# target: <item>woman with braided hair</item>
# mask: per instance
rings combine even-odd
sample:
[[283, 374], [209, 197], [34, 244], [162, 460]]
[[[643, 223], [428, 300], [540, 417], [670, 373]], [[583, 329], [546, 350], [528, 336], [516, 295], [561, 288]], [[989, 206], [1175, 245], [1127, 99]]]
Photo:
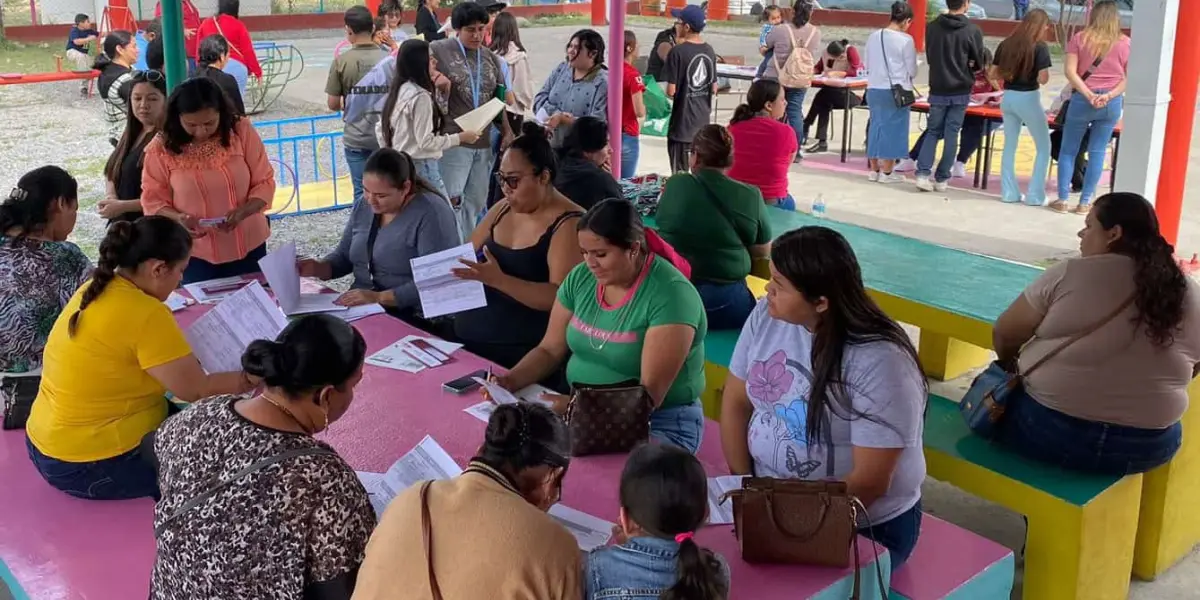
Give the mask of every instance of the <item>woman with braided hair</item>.
[[178, 285], [191, 253], [192, 238], [184, 227], [168, 217], [152, 216], [133, 222], [113, 222], [99, 247], [99, 260], [90, 280], [75, 293], [51, 328], [44, 355], [42, 381], [27, 424], [27, 445], [31, 460], [47, 482], [70, 495], [88, 499], [123, 499], [159, 495], [154, 469], [144, 455], [142, 440], [162, 423], [169, 413], [164, 394], [169, 391], [178, 401], [189, 402], [214, 395], [244, 393], [254, 388], [256, 383], [242, 372], [205, 374], [164, 300]]
[[1172, 246], [1161, 236], [1153, 205], [1134, 193], [1115, 193], [1098, 198], [1079, 234], [1082, 256], [1053, 265], [1018, 297], [994, 325], [994, 345], [1001, 365], [1024, 376], [1024, 389], [1010, 400], [998, 433], [1000, 442], [1029, 457], [1076, 470], [1119, 475], [1144, 472], [1170, 461], [1182, 442], [1180, 420], [1188, 405], [1187, 387], [1200, 370], [1200, 296], [1178, 266]]

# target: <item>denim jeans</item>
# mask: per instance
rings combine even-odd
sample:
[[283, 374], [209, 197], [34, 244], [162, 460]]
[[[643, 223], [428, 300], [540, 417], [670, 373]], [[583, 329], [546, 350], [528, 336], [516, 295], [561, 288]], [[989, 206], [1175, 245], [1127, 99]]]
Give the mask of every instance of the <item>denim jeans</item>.
[[1178, 450], [1182, 440], [1182, 425], [1178, 423], [1163, 429], [1143, 429], [1085, 420], [1070, 416], [1045, 406], [1023, 390], [1011, 395], [996, 440], [1011, 450], [1034, 460], [1071, 470], [1110, 475], [1122, 475], [1146, 472], [1169, 462]]
[[367, 160], [373, 152], [373, 150], [345, 147], [344, 152], [353, 188], [354, 197], [354, 201], [357, 202], [361, 200], [363, 195], [362, 181], [365, 164]]
[[1019, 21], [1024, 19], [1028, 10], [1028, 0], [1014, 0], [1014, 20]]
[[[969, 95], [955, 96], [947, 96], [931, 95], [926, 138], [919, 153], [917, 168], [917, 177], [929, 177], [932, 173], [937, 182], [944, 182], [950, 180], [952, 168], [957, 157], [958, 138], [963, 125], [969, 100]], [[936, 174], [933, 170], [938, 141], [944, 140], [941, 158], [937, 165]]]
[[430, 159], [414, 159], [413, 162], [416, 169], [416, 174], [421, 177], [433, 186], [437, 191], [446, 196], [446, 189], [441, 174], [439, 159], [428, 158]]
[[[1063, 129], [1063, 140], [1058, 159], [1058, 199], [1065, 201], [1069, 197], [1071, 178], [1084, 134], [1090, 132], [1087, 150], [1088, 166], [1084, 179], [1079, 205], [1087, 206], [1094, 199], [1104, 170], [1108, 145], [1121, 118], [1123, 109], [1123, 95], [1112, 99], [1104, 108], [1094, 108], [1080, 93], [1074, 92], [1070, 100]], [[1106, 90], [1094, 90], [1099, 95]]]
[[762, 77], [769, 62], [773, 60], [773, 54], [774, 50], [770, 48], [763, 57], [757, 69], [755, 77], [757, 79]]
[[1036, 154], [1033, 173], [1024, 200], [1029, 204], [1039, 206], [1045, 203], [1046, 196], [1045, 189], [1051, 154], [1050, 130], [1041, 101], [1041, 94], [1037, 91], [1019, 91], [1009, 90], [1004, 93], [1001, 106], [1004, 121], [1005, 139], [1002, 161], [1001, 186], [1001, 199], [1008, 202], [1020, 201], [1021, 193], [1015, 170], [1015, 163], [1022, 125], [1027, 127], [1035, 144]]
[[[982, 117], [966, 116], [961, 127], [956, 155], [956, 162], [967, 163], [978, 150], [982, 144], [983, 138], [990, 130], [990, 122]], [[909, 158], [915, 162], [919, 159], [919, 155], [929, 134], [928, 130], [922, 132], [911, 148]]]
[[786, 101], [786, 121], [794, 130], [798, 146], [803, 146], [804, 142], [804, 100], [807, 92], [807, 88], [784, 88]]
[[785, 210], [794, 211], [796, 210], [796, 204], [793, 197], [790, 193], [782, 198], [765, 199], [766, 204]]
[[622, 138], [620, 164], [620, 177], [623, 179], [629, 179], [635, 176], [637, 168], [640, 151], [639, 137], [622, 133]]
[[79, 463], [63, 461], [44, 455], [27, 439], [27, 451], [31, 461], [41, 475], [51, 486], [72, 496], [84, 499], [101, 500], [119, 500], [146, 497], [159, 498], [156, 469], [141, 446], [130, 451], [108, 459]]
[[471, 148], [459, 146], [445, 150], [439, 164], [442, 177], [448, 196], [453, 203], [458, 199], [455, 212], [461, 239], [468, 240], [485, 210], [493, 155], [491, 148]]
[[865, 528], [859, 530], [859, 533], [885, 547], [891, 556], [891, 568], [893, 572], [905, 563], [911, 555], [918, 541], [920, 532], [923, 513], [921, 504], [919, 500], [915, 506], [888, 521]]
[[699, 448], [703, 437], [704, 421], [703, 409], [698, 401], [691, 404], [659, 409], [653, 412], [651, 416], [651, 439], [660, 443], [675, 445], [695, 454]]
[[584, 600], [658, 600], [663, 592], [675, 585], [678, 579], [678, 560], [679, 544], [672, 539], [643, 536], [630, 538], [626, 543], [597, 549], [585, 554], [584, 579]]
[[729, 283], [714, 283], [696, 282], [695, 286], [700, 296], [707, 315], [708, 326], [710, 330], [740, 330], [753, 310], [757, 302], [744, 281]]
[[256, 273], [260, 271], [258, 261], [266, 256], [266, 243], [249, 252], [247, 256], [241, 259], [226, 263], [214, 264], [194, 256], [190, 258], [182, 277], [181, 283], [184, 284]]

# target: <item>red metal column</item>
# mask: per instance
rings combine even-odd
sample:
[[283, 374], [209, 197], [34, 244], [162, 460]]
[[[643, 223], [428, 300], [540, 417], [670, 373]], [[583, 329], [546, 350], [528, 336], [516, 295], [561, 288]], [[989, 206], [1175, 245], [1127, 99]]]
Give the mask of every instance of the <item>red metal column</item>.
[[919, 53], [925, 51], [925, 33], [927, 21], [927, 10], [928, 12], [927, 0], [911, 0], [909, 3], [914, 12], [914, 19], [909, 30], [910, 35], [913, 37], [916, 49]]
[[[599, 26], [607, 24], [607, 0], [591, 0], [591, 24], [594, 26]], [[624, 1], [622, 0], [611, 0], [617, 2]]]
[[1200, 70], [1200, 10], [1186, 9], [1181, 5], [1179, 13], [1172, 67], [1171, 100], [1169, 105], [1160, 174], [1157, 191], [1156, 208], [1162, 234], [1172, 245], [1176, 244], [1179, 231], [1197, 99], [1198, 81], [1197, 74]]
[[707, 19], [712, 20], [723, 21], [728, 20], [729, 10], [729, 4], [728, 0], [710, 0], [708, 5], [707, 14]]

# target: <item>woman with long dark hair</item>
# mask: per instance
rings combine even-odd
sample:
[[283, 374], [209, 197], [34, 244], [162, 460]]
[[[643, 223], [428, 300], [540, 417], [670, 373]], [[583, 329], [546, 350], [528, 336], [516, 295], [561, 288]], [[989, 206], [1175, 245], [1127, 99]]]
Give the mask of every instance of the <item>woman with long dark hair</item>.
[[129, 81], [130, 89], [125, 131], [105, 165], [106, 197], [98, 203], [99, 214], [110, 221], [119, 220], [133, 221], [143, 216], [141, 203], [142, 189], [143, 159], [146, 146], [162, 128], [165, 117], [166, 99], [166, 78], [160, 71], [136, 71]]
[[[1001, 186], [1001, 200], [1008, 202], [1023, 202], [1040, 207], [1045, 203], [1045, 185], [1049, 167], [1051, 142], [1049, 126], [1041, 99], [1040, 87], [1048, 82], [1052, 64], [1050, 51], [1045, 39], [1052, 30], [1050, 18], [1044, 10], [1035, 8], [1029, 11], [1013, 33], [997, 47], [989, 75], [990, 79], [1003, 81], [1004, 92], [1001, 107], [1005, 122], [1005, 143], [1002, 161]], [[1022, 196], [1016, 174], [1016, 155], [1022, 126], [1028, 128], [1035, 144], [1036, 154], [1033, 172], [1026, 194]]]
[[429, 6], [429, 0], [417, 0], [416, 4], [417, 8], [417, 15], [415, 19], [414, 28], [416, 33], [423, 36], [425, 41], [430, 43], [447, 38], [442, 28], [442, 24], [438, 19], [436, 12]]
[[921, 485], [926, 473], [922, 444], [923, 418], [928, 388], [915, 349], [904, 330], [866, 294], [858, 261], [847, 240], [830, 228], [808, 226], [785, 233], [771, 244], [771, 276], [766, 299], [757, 306], [740, 334], [726, 381], [721, 416], [721, 439], [730, 473], [812, 480], [841, 479], [868, 510], [858, 520], [859, 532], [890, 550], [893, 570], [905, 562], [916, 545], [921, 521]]
[[514, 99], [506, 108], [513, 131], [520, 131], [520, 120], [515, 120], [533, 116], [532, 111], [534, 92], [527, 50], [521, 42], [517, 18], [510, 13], [502, 12], [494, 16], [490, 48], [494, 53], [508, 64], [511, 75], [511, 90]]
[[138, 56], [138, 47], [131, 32], [122, 30], [117, 30], [109, 33], [103, 40], [102, 51], [92, 68], [100, 71], [97, 83], [97, 89], [104, 102], [105, 118], [108, 125], [109, 141], [115, 148], [124, 128], [128, 97], [128, 90], [124, 87], [132, 74], [132, 67]]
[[1026, 456], [1071, 469], [1115, 475], [1145, 472], [1169, 461], [1181, 444], [1181, 418], [1189, 403], [1188, 385], [1200, 370], [1200, 297], [1175, 260], [1173, 247], [1162, 237], [1153, 206], [1138, 194], [1116, 193], [1099, 197], [1079, 233], [1081, 256], [1051, 266], [1015, 300], [994, 325], [994, 344], [1000, 363], [1014, 372], [1027, 372], [1036, 363], [1074, 337], [1085, 334], [1024, 377], [1024, 390], [1011, 399], [999, 429], [999, 442]]
[[781, 121], [787, 109], [786, 90], [776, 80], [760, 79], [751, 84], [746, 96], [746, 102], [736, 108], [727, 131], [732, 138], [732, 163], [729, 167], [729, 178], [756, 187], [767, 204], [788, 210], [795, 210], [796, 205], [788, 189], [788, 171], [800, 147], [789, 126]]
[[587, 116], [594, 117], [603, 121], [607, 121], [608, 85], [608, 73], [605, 64], [605, 42], [598, 32], [590, 29], [583, 29], [574, 33], [568, 42], [565, 60], [554, 69], [533, 101], [533, 110], [548, 116], [546, 127], [553, 131], [552, 144], [555, 148], [562, 147], [568, 128], [577, 119]]
[[445, 116], [443, 108], [450, 81], [436, 69], [436, 59], [431, 55], [428, 42], [411, 38], [402, 43], [395, 61], [396, 70], [376, 128], [376, 134], [381, 148], [391, 148], [405, 153], [411, 158], [419, 176], [431, 184], [445, 197], [446, 191], [438, 164], [445, 149], [476, 142], [480, 136], [479, 132], [465, 131], [455, 134], [440, 134]]
[[198, 64], [193, 76], [209, 78], [218, 84], [233, 104], [239, 116], [244, 116], [246, 112], [240, 86], [236, 78], [223, 70], [230, 61], [230, 47], [226, 39], [219, 33], [208, 37], [201, 41], [198, 50]]
[[729, 595], [730, 580], [728, 566], [723, 557], [700, 546], [694, 539], [695, 532], [706, 524], [708, 516], [708, 490], [705, 470], [696, 457], [671, 445], [645, 444], [631, 452], [621, 475], [619, 490], [620, 516], [616, 531], [617, 544], [590, 551], [585, 558], [585, 600], [600, 600], [612, 598], [656, 598], [660, 600], [725, 600]]

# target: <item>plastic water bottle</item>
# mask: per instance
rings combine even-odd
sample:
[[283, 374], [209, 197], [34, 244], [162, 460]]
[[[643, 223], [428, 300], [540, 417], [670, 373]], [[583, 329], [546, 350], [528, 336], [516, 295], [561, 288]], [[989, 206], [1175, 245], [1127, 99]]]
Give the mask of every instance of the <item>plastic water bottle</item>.
[[818, 194], [811, 207], [811, 215], [816, 218], [821, 219], [825, 218], [826, 212], [826, 203], [822, 194]]

